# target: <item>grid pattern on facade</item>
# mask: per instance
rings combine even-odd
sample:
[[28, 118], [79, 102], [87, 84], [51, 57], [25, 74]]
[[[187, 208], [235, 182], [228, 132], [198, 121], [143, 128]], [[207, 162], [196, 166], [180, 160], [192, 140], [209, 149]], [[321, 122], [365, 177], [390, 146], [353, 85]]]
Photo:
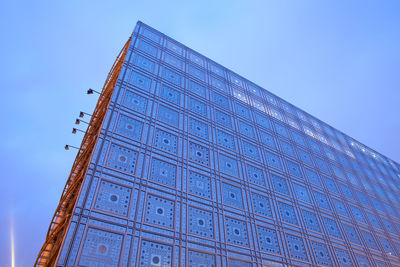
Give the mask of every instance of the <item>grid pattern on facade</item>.
[[258, 266], [265, 264], [348, 266], [385, 266], [400, 264], [400, 182], [400, 169], [399, 165], [245, 79], [168, 37], [139, 22], [133, 34], [133, 38], [86, 178], [59, 259], [57, 266]]

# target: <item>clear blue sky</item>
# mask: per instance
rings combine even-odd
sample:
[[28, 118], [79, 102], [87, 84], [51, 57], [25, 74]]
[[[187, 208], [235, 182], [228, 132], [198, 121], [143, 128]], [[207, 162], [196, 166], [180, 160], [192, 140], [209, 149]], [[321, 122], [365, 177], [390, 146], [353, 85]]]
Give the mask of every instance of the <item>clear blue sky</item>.
[[400, 162], [400, 1], [343, 0], [339, 1], [281, 1], [103, 1], [16, 1], [1, 1], [0, 32], [1, 36], [0, 91], [0, 163], [1, 167], [0, 222], [0, 266], [10, 266], [10, 220], [14, 217], [16, 242], [16, 266], [31, 266], [42, 243], [52, 214], [56, 206], [75, 155], [75, 151], [63, 151], [64, 143], [79, 145], [81, 136], [73, 136], [70, 132], [79, 110], [92, 111], [97, 97], [84, 95], [87, 87], [100, 88], [117, 54], [130, 35], [137, 20], [141, 20], [240, 74], [394, 160]]

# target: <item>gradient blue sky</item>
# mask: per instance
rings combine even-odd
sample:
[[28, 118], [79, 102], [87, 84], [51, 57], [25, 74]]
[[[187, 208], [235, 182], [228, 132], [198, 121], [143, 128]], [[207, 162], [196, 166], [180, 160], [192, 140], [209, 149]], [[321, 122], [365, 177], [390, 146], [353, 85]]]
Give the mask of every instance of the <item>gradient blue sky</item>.
[[97, 96], [86, 96], [87, 87], [100, 88], [117, 54], [130, 35], [136, 22], [140, 20], [233, 70], [372, 148], [396, 161], [400, 161], [400, 29], [400, 1], [370, 1], [366, 0], [312, 1], [135, 1], [0, 1], [1, 62], [0, 135], [1, 192], [0, 197], [0, 266], [10, 266], [10, 223], [14, 219], [16, 243], [16, 266], [31, 266], [44, 239], [46, 231], [74, 159], [75, 151], [63, 151], [64, 143], [79, 145], [82, 137], [70, 134], [74, 121], [80, 110], [92, 112]]

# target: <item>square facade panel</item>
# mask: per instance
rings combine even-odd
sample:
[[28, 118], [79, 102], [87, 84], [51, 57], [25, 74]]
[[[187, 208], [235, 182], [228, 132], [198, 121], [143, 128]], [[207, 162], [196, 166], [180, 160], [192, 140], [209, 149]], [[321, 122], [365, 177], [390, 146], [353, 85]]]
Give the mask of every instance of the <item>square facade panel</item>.
[[204, 98], [206, 97], [206, 87], [201, 84], [192, 80], [189, 80], [188, 83], [188, 88], [191, 92], [200, 96]]
[[148, 77], [140, 73], [133, 71], [132, 70], [129, 77], [129, 83], [145, 91], [150, 91], [152, 84], [152, 80]]
[[262, 169], [255, 167], [251, 165], [247, 165], [246, 167], [247, 171], [247, 176], [250, 182], [261, 186], [265, 186], [265, 177], [263, 172]]
[[242, 144], [243, 154], [248, 158], [255, 160], [260, 161], [260, 157], [259, 152], [257, 146], [251, 143], [243, 141]]
[[189, 74], [195, 78], [204, 82], [206, 79], [206, 75], [204, 71], [200, 68], [197, 67], [193, 65], [189, 65], [188, 72]]
[[262, 143], [268, 147], [272, 149], [275, 149], [276, 147], [275, 141], [273, 135], [265, 132], [260, 131], [260, 138]]
[[251, 267], [253, 266], [252, 263], [243, 261], [242, 260], [234, 259], [230, 258], [229, 261], [229, 266], [232, 267]]
[[238, 168], [238, 161], [233, 158], [220, 154], [219, 157], [220, 168], [221, 172], [227, 173], [227, 174], [238, 177], [239, 176], [238, 173], [239, 169]]
[[115, 144], [111, 144], [111, 145], [106, 163], [106, 166], [114, 169], [122, 171], [127, 173], [132, 174], [136, 171], [135, 170], [138, 154], [137, 152], [129, 148]]
[[201, 121], [197, 120], [193, 118], [189, 118], [189, 127], [188, 125], [189, 132], [190, 134], [206, 139], [209, 139], [208, 128], [207, 124]]
[[295, 210], [293, 206], [282, 202], [278, 202], [278, 207], [280, 215], [282, 221], [288, 223], [295, 225], [298, 225], [298, 222]]
[[217, 144], [224, 147], [229, 149], [235, 151], [235, 141], [233, 135], [230, 134], [218, 129], [216, 133], [217, 135]]
[[181, 96], [180, 92], [166, 85], [162, 85], [160, 89], [160, 97], [176, 105], [180, 105], [181, 100]]
[[158, 53], [158, 49], [157, 47], [142, 39], [139, 39], [138, 42], [137, 48], [138, 50], [147, 54], [153, 57], [157, 57]]
[[210, 77], [211, 81], [211, 85], [216, 88], [225, 92], [227, 91], [227, 87], [226, 83], [221, 80], [221, 79], [213, 77], [213, 76]]
[[323, 177], [324, 182], [327, 188], [330, 192], [330, 193], [334, 193], [339, 194], [339, 192], [336, 184], [333, 179], [331, 179], [327, 177]]
[[150, 241], [143, 240], [141, 244], [140, 256], [138, 258], [139, 262], [139, 266], [171, 266], [172, 260], [172, 246]]
[[216, 122], [221, 124], [221, 125], [226, 127], [228, 128], [232, 128], [232, 121], [231, 116], [224, 112], [217, 109], [215, 112]]
[[212, 72], [217, 75], [223, 78], [225, 77], [224, 71], [223, 67], [219, 66], [216, 64], [212, 62], [210, 62], [211, 67], [210, 68], [211, 72]]
[[291, 132], [292, 138], [296, 144], [297, 144], [303, 147], [307, 147], [305, 139], [303, 134], [298, 133], [298, 132], [294, 130]]
[[375, 240], [374, 235], [370, 232], [366, 232], [368, 231], [361, 230], [361, 232], [365, 242], [366, 242], [368, 248], [376, 250], [379, 250], [377, 243]]
[[155, 30], [145, 27], [141, 29], [141, 35], [146, 38], [152, 41], [157, 44], [161, 44], [159, 43], [163, 40], [162, 39], [161, 35], [156, 32]]
[[290, 138], [288, 133], [287, 128], [279, 123], [274, 123], [276, 133], [281, 136], [286, 138]]
[[210, 254], [196, 251], [189, 250], [189, 254], [188, 261], [189, 259], [188, 266], [191, 267], [195, 267], [202, 266], [206, 267], [207, 266], [211, 267], [215, 267], [215, 260], [216, 262], [215, 256]]
[[242, 191], [239, 187], [226, 183], [222, 183], [221, 188], [222, 186], [222, 192], [223, 204], [225, 204], [236, 207], [242, 209], [244, 204], [243, 203]]
[[322, 186], [318, 173], [315, 170], [305, 169], [305, 172], [309, 182], [314, 185], [321, 186]]
[[268, 116], [260, 114], [261, 113], [256, 113], [255, 118], [256, 116], [256, 121], [258, 125], [267, 129], [270, 130], [272, 129], [271, 123], [269, 118], [268, 117]]
[[280, 145], [281, 149], [281, 151], [289, 156], [295, 157], [296, 156], [295, 153], [293, 146], [288, 142], [281, 140], [279, 140]]
[[188, 56], [190, 61], [195, 64], [196, 64], [201, 67], [204, 67], [205, 65], [205, 60], [203, 56], [191, 50], [189, 50], [189, 56]]
[[332, 261], [331, 259], [326, 245], [324, 244], [313, 241], [312, 244], [312, 248], [318, 264], [322, 266], [333, 266]]
[[349, 217], [347, 210], [344, 203], [341, 201], [337, 199], [332, 199], [333, 204], [338, 214], [341, 215], [345, 217]]
[[240, 133], [247, 137], [254, 138], [255, 136], [255, 134], [253, 126], [245, 122], [240, 120], [239, 123], [239, 129]]
[[307, 261], [308, 259], [303, 239], [301, 237], [288, 234], [286, 234], [286, 238], [288, 246], [289, 253], [291, 258], [293, 258], [304, 261]]
[[350, 242], [354, 243], [358, 245], [361, 245], [361, 242], [357, 233], [356, 229], [352, 226], [345, 224], [343, 224], [343, 228], [346, 235]]
[[[388, 240], [387, 238], [380, 236], [379, 237], [379, 241], [381, 245], [381, 246], [385, 252], [389, 255], [398, 256], [399, 254], [394, 248], [394, 247], [393, 243]], [[399, 247], [399, 244], [396, 245]]]
[[142, 70], [146, 71], [150, 73], [153, 73], [155, 69], [156, 64], [155, 63], [155, 62], [145, 57], [140, 55], [136, 55], [134, 62], [134, 65], [139, 66], [137, 67], [144, 69]]
[[123, 67], [114, 74], [117, 81], [110, 98], [107, 112], [97, 126], [102, 128], [95, 148], [90, 148], [86, 175], [74, 193], [78, 198], [66, 224], [65, 235], [55, 267], [76, 266], [221, 266], [384, 266], [400, 266], [400, 215], [398, 211], [400, 196], [400, 165], [237, 74], [139, 21], [132, 35], [129, 46], [120, 62]]
[[116, 128], [116, 132], [122, 135], [136, 140], [140, 140], [142, 135], [143, 123], [127, 116], [122, 114], [120, 114], [120, 115], [117, 122]]
[[250, 120], [251, 119], [251, 115], [249, 114], [251, 114], [249, 108], [248, 108], [245, 106], [241, 104], [237, 103], [236, 106], [236, 111], [238, 115]]
[[327, 210], [329, 210], [331, 209], [329, 204], [327, 196], [322, 193], [315, 191], [314, 190], [313, 195], [314, 195], [317, 207], [323, 208]]
[[177, 86], [181, 86], [182, 85], [183, 77], [177, 72], [167, 67], [164, 67], [161, 71], [161, 78], [173, 85]]
[[174, 223], [175, 207], [175, 203], [168, 199], [161, 197], [148, 194], [146, 201], [146, 210], [145, 217], [144, 221], [148, 223], [157, 225], [169, 228], [173, 228]]
[[321, 232], [320, 224], [319, 223], [317, 217], [314, 213], [311, 212], [306, 210], [302, 210], [303, 219], [307, 229], [312, 230], [317, 232]]
[[272, 218], [273, 217], [271, 207], [269, 198], [263, 195], [262, 195], [255, 193], [251, 193], [252, 202], [253, 206], [254, 213]]
[[174, 127], [179, 127], [179, 112], [169, 108], [163, 105], [160, 105], [159, 107], [157, 119]]
[[361, 267], [366, 267], [371, 266], [371, 262], [375, 263], [370, 257], [370, 260], [367, 256], [363, 255], [357, 254], [356, 255], [357, 260]]
[[248, 247], [249, 246], [249, 242], [246, 222], [236, 219], [228, 217], [225, 217], [226, 234], [227, 242], [236, 245]]
[[149, 180], [165, 185], [172, 187], [175, 187], [176, 183], [177, 175], [177, 169], [176, 165], [156, 158], [152, 158], [151, 161], [151, 166]]
[[277, 234], [275, 230], [260, 226], [257, 226], [257, 230], [260, 247], [261, 251], [268, 252], [276, 254], [280, 254], [280, 246], [279, 246]]
[[189, 233], [209, 238], [214, 238], [214, 225], [212, 212], [211, 212], [193, 207], [189, 207], [188, 216], [189, 214]]
[[354, 264], [351, 259], [349, 253], [345, 250], [337, 248], [336, 247], [335, 251], [338, 261], [340, 264], [340, 266], [354, 266]]
[[156, 129], [155, 134], [154, 142], [154, 146], [161, 149], [172, 153], [175, 154], [178, 152], [178, 136], [160, 129]]
[[288, 168], [290, 174], [297, 177], [303, 178], [303, 175], [299, 164], [295, 163], [291, 161], [287, 160], [287, 164]]
[[266, 158], [266, 162], [267, 166], [269, 166], [275, 168], [279, 170], [283, 170], [280, 158], [282, 158], [276, 154], [273, 153], [266, 150], [264, 152]]
[[143, 113], [143, 114], [146, 113], [147, 108], [148, 100], [144, 97], [129, 90], [126, 90], [125, 95], [123, 99], [123, 105], [133, 111]]
[[165, 53], [163, 58], [166, 63], [180, 70], [184, 70], [184, 65], [185, 67], [183, 60], [182, 60], [175, 56], [169, 53]]
[[193, 97], [190, 97], [189, 100], [189, 105], [188, 109], [191, 111], [196, 113], [204, 117], [207, 117], [207, 108], [206, 104], [200, 101]]
[[183, 56], [185, 55], [185, 48], [177, 43], [177, 42], [171, 40], [167, 40], [166, 44], [166, 48], [170, 51], [176, 54], [176, 55]]
[[285, 179], [274, 174], [272, 174], [271, 177], [271, 179], [275, 192], [278, 192], [285, 195], [290, 195], [288, 185], [286, 179]]
[[79, 265], [84, 266], [98, 266], [102, 265], [113, 266], [119, 266], [119, 259], [123, 242], [123, 235], [101, 230], [93, 228], [89, 228], [87, 232], [85, 240], [83, 245], [81, 257], [79, 261]]
[[189, 152], [188, 150], [189, 155], [189, 159], [200, 164], [202, 164], [208, 166], [210, 163], [210, 152], [208, 148], [199, 144], [193, 142], [189, 142]]
[[193, 171], [189, 171], [188, 180], [188, 187], [189, 193], [190, 193], [203, 197], [207, 198], [211, 198], [212, 194], [211, 187], [211, 181], [210, 177], [208, 177], [199, 173], [197, 173]]
[[229, 101], [227, 97], [219, 93], [215, 92], [214, 91], [213, 98], [214, 104], [226, 110], [227, 110], [231, 109], [229, 108], [230, 106]]
[[129, 207], [132, 189], [124, 186], [119, 185], [103, 180], [100, 185], [97, 195], [95, 204], [95, 208], [102, 211], [114, 214], [123, 216], [127, 216], [128, 212], [128, 207]]
[[341, 233], [340, 232], [339, 227], [336, 221], [333, 220], [329, 218], [324, 218], [324, 221], [328, 234], [329, 235], [336, 238], [341, 239], [342, 237]]
[[311, 203], [310, 196], [306, 187], [302, 186], [298, 184], [294, 184], [293, 186], [296, 194], [297, 199], [308, 203]]

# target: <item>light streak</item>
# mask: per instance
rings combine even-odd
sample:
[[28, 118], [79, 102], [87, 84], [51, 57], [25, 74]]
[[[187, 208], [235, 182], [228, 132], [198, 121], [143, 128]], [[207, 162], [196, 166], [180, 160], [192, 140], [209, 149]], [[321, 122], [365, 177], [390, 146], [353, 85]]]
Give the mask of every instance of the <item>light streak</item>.
[[11, 224], [10, 230], [11, 246], [11, 267], [15, 267], [15, 244], [14, 227], [14, 223], [12, 219]]

